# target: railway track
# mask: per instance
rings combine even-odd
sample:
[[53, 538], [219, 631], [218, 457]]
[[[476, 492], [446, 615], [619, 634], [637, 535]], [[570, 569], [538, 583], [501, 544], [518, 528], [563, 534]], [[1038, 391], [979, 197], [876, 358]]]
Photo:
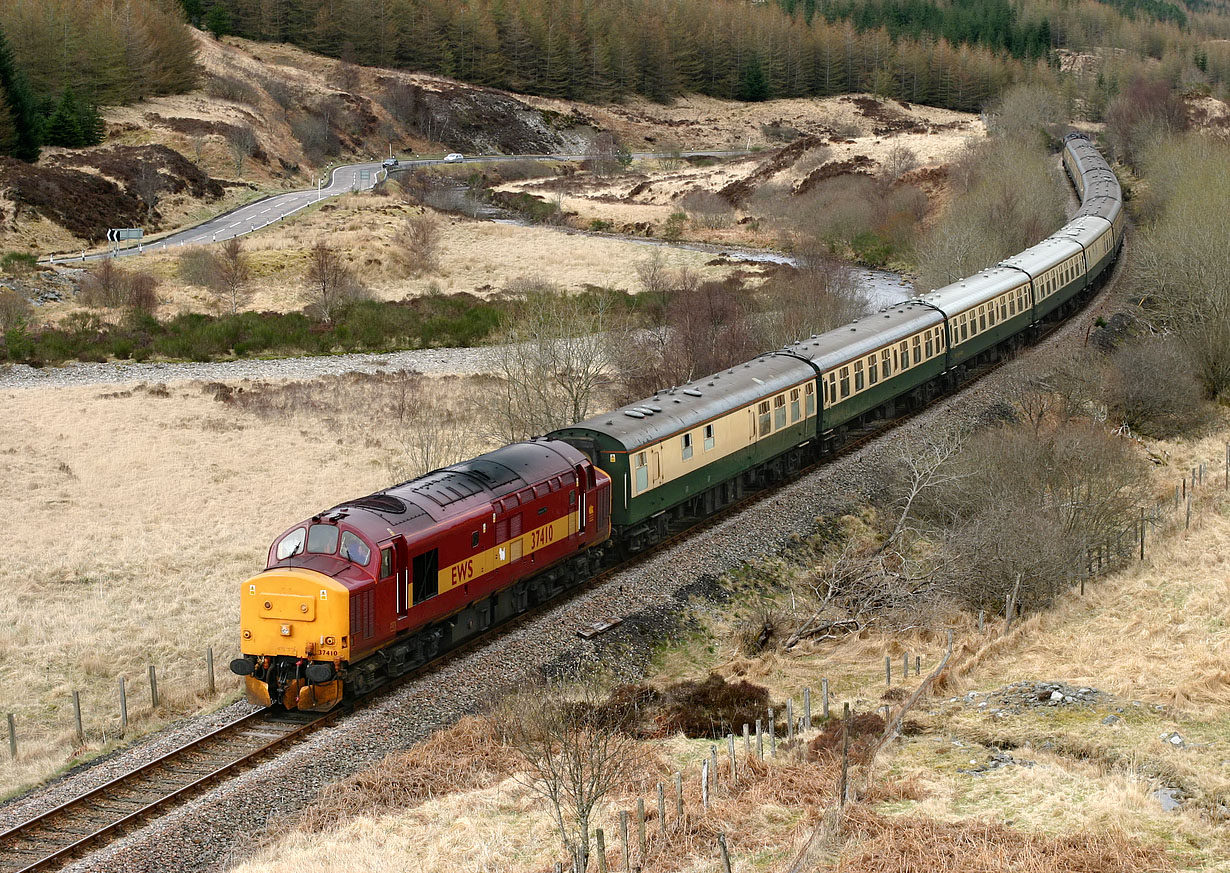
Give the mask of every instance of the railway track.
[[[236, 720], [0, 834], [0, 873], [27, 873], [58, 868], [111, 841], [189, 799], [213, 783], [243, 771], [265, 757], [296, 742], [348, 712], [406, 682], [435, 671], [541, 612], [541, 607], [511, 618], [435, 659], [326, 714], [257, 712]], [[549, 602], [554, 603], [600, 585], [616, 575], [752, 506], [831, 462], [850, 454], [944, 401], [949, 400], [1014, 358], [1013, 353], [973, 369], [961, 385], [902, 415], [874, 423], [851, 433], [845, 445], [768, 487], [758, 489], [726, 507], [679, 530], [672, 530], [661, 542], [602, 570], [580, 585], [564, 591]], [[1047, 325], [1029, 346], [1036, 346], [1070, 322], [1072, 317]], [[1117, 269], [1106, 284], [1112, 284], [1119, 278]], [[1091, 302], [1085, 299], [1077, 312]]]
[[258, 712], [242, 717], [0, 834], [0, 873], [26, 873], [57, 868], [148, 820], [152, 815], [184, 801], [212, 783], [252, 765], [265, 756], [292, 743], [337, 717], [335, 713], [311, 714]]

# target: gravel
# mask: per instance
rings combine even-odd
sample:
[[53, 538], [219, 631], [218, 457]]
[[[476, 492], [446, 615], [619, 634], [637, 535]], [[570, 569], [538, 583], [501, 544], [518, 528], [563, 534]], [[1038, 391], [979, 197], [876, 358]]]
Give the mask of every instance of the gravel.
[[[913, 432], [941, 418], [977, 418], [998, 399], [998, 388], [1018, 364], [1010, 364], [909, 422], [678, 544], [520, 624], [487, 645], [410, 682], [333, 727], [319, 731], [292, 750], [216, 788], [70, 867], [74, 871], [218, 871], [250, 855], [267, 826], [308, 805], [323, 785], [373, 765], [389, 753], [405, 749], [553, 663], [598, 663], [615, 651], [634, 653], [627, 663], [639, 663], [657, 638], [676, 630], [685, 599], [716, 577], [758, 556], [778, 555], [795, 537], [812, 532], [819, 517], [831, 517], [872, 496], [883, 469]], [[209, 725], [238, 716], [241, 705], [185, 723], [0, 810], [10, 821], [66, 798]], [[1045, 344], [1080, 343], [1091, 321], [1115, 303], [1105, 291], [1099, 300], [1051, 336]], [[167, 381], [167, 369], [187, 370], [191, 379], [222, 379], [214, 365], [165, 365], [158, 376], [145, 372], [134, 379]], [[577, 638], [577, 629], [613, 616], [626, 617], [621, 626], [588, 642]], [[245, 375], [303, 377], [332, 371], [338, 359], [326, 358], [318, 370], [253, 372]], [[308, 366], [298, 362], [246, 362], [234, 366]], [[353, 356], [391, 367], [390, 356]], [[447, 359], [452, 350], [408, 354]]]
[[78, 363], [57, 367], [35, 368], [22, 364], [0, 367], [0, 389], [10, 389], [152, 382], [161, 383], [192, 381], [231, 381], [245, 379], [311, 379], [323, 376], [354, 372], [370, 373], [409, 370], [427, 374], [479, 374], [492, 372], [497, 366], [497, 347], [423, 349], [383, 354], [356, 354], [275, 359], [253, 359], [212, 363], [197, 362], [183, 363]]

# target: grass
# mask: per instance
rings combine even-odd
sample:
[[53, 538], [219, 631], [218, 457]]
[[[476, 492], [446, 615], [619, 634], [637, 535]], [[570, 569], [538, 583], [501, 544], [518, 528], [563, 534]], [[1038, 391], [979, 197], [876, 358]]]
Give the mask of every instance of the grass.
[[[31, 784], [115, 742], [118, 730], [117, 677], [127, 677], [132, 736], [231, 697], [239, 687], [225, 666], [238, 652], [238, 585], [263, 567], [269, 542], [293, 522], [338, 501], [386, 486], [407, 472], [406, 435], [381, 404], [393, 403], [389, 377], [354, 376], [310, 383], [290, 395], [286, 385], [238, 384], [251, 403], [219, 403], [216, 386], [184, 385], [117, 390], [95, 386], [0, 393], [0, 504], [12, 508], [7, 530], [13, 547], [0, 565], [0, 623], [0, 713], [15, 713], [20, 743], [19, 762], [0, 771], [0, 797]], [[414, 381], [407, 398], [409, 408], [452, 420], [462, 429], [479, 390], [473, 380], [447, 377]], [[70, 691], [81, 691], [87, 736], [85, 749], [76, 749]], [[206, 645], [214, 647], [219, 696], [209, 701], [204, 697]], [[146, 669], [157, 664], [163, 708], [151, 714]], [[471, 456], [483, 448], [459, 432], [449, 443], [458, 456]]]

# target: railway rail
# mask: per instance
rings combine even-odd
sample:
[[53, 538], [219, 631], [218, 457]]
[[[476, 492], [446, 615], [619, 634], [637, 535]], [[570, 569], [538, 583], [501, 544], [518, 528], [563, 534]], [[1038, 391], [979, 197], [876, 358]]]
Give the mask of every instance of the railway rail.
[[[417, 677], [422, 676], [475, 649], [541, 611], [536, 608], [492, 627], [489, 631], [327, 714], [261, 711], [244, 716], [0, 834], [0, 873], [32, 873], [59, 868], [189, 799], [212, 784], [255, 765], [260, 760], [295, 743], [375, 697]], [[553, 598], [551, 604], [599, 585], [616, 575], [750, 507], [834, 460], [850, 454], [937, 405], [953, 398], [1016, 356], [1008, 355], [972, 370], [959, 387], [895, 418], [882, 420], [853, 433], [842, 447], [770, 486], [755, 491], [694, 524], [672, 531], [658, 544], [601, 570], [587, 581]], [[1035, 346], [1072, 321], [1071, 317], [1047, 324], [1030, 345]], [[1114, 286], [1121, 271], [1114, 269], [1105, 287]]]

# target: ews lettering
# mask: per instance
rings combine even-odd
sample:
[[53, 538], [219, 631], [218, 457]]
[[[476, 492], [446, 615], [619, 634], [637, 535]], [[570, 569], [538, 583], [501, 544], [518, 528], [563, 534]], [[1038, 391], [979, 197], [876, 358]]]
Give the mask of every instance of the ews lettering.
[[451, 581], [453, 586], [465, 583], [474, 577], [474, 562], [472, 558], [455, 565], [451, 569]]
[[531, 550], [536, 550], [545, 546], [552, 542], [554, 538], [554, 529], [552, 524], [545, 527], [531, 531]]

